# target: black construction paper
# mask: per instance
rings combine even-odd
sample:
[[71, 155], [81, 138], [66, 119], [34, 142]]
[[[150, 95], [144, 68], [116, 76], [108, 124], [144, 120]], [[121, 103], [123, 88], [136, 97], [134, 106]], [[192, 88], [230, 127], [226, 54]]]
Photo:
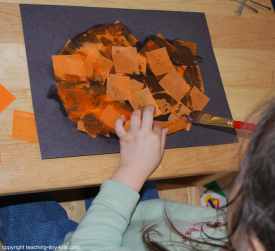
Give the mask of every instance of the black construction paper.
[[[211, 99], [205, 111], [222, 116], [231, 117], [230, 111], [213, 51], [205, 15], [201, 13], [165, 11], [136, 10], [101, 8], [62, 6], [28, 5], [20, 5], [26, 47], [32, 96], [38, 132], [42, 159], [113, 153], [119, 152], [119, 144], [117, 139], [100, 137], [93, 139], [87, 135], [79, 132], [70, 120], [63, 115], [57, 103], [53, 100], [46, 97], [50, 88], [54, 83], [51, 60], [51, 56], [59, 51], [64, 45], [67, 40], [95, 25], [113, 22], [120, 19], [141, 41], [151, 34], [162, 32], [167, 39], [177, 39], [192, 40], [198, 44], [199, 54], [204, 60], [200, 65], [205, 83], [206, 93]], [[179, 132], [168, 137], [167, 148], [178, 148], [196, 146], [202, 146], [232, 143], [238, 141], [234, 131], [220, 130], [205, 127], [193, 126], [191, 132]]]

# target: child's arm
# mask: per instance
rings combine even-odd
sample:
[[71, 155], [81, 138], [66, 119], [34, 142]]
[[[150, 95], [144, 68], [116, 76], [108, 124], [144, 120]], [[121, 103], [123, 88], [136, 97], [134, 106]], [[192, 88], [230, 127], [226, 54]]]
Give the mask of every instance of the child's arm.
[[101, 189], [98, 195], [92, 203], [92, 205], [89, 209], [86, 216], [79, 225], [76, 231], [72, 235], [68, 237], [63, 246], [61, 246], [60, 251], [64, 250], [65, 251], [82, 251], [86, 250], [93, 251], [129, 251], [126, 249], [121, 247], [122, 239], [124, 233], [130, 221], [132, 213], [135, 209], [137, 203], [139, 199], [139, 194], [128, 187], [118, 182], [112, 181], [111, 180], [104, 183], [101, 187]]
[[131, 125], [129, 131], [125, 130], [122, 119], [117, 121], [116, 132], [120, 139], [121, 151], [121, 156], [120, 167], [113, 176], [112, 180], [105, 182], [101, 187], [101, 191], [95, 199], [86, 216], [75, 232], [68, 239], [65, 243], [68, 249], [73, 250], [114, 251], [126, 251], [127, 249], [121, 247], [122, 239], [123, 235], [126, 230], [139, 198], [139, 191], [148, 177], [159, 164], [163, 154], [166, 136], [167, 131], [153, 126], [153, 117], [154, 109], [151, 107], [146, 107], [142, 115], [140, 111], [134, 112], [131, 118]]

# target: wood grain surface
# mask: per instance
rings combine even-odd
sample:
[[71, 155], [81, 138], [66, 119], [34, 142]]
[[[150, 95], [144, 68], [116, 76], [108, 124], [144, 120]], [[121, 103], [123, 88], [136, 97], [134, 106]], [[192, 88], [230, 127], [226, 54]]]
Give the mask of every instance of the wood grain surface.
[[[81, 1], [77, 0], [61, 1], [56, 0], [48, 1], [37, 0], [29, 1], [21, 1], [12, 0], [0, 2], [0, 59], [0, 81], [18, 98], [0, 116], [0, 195], [53, 190], [98, 185], [111, 176], [119, 164], [118, 154], [45, 160], [40, 159], [39, 145], [14, 140], [10, 137], [12, 121], [12, 113], [14, 109], [33, 112], [24, 42], [18, 3], [55, 4], [125, 8], [194, 11], [201, 11], [206, 13], [215, 53], [231, 109], [235, 119], [245, 119], [258, 106], [274, 94], [275, 86], [275, 18], [273, 12], [261, 10], [258, 15], [246, 9], [241, 17], [236, 16], [235, 11], [239, 5], [235, 2], [228, 0], [150, 0], [128, 1], [124, 0], [94, 1]], [[225, 145], [167, 150], [160, 166], [150, 179], [161, 179], [208, 174], [214, 174], [220, 172], [230, 172], [238, 170], [240, 144], [229, 144]], [[262, 3], [270, 4], [268, 0], [261, 0]]]

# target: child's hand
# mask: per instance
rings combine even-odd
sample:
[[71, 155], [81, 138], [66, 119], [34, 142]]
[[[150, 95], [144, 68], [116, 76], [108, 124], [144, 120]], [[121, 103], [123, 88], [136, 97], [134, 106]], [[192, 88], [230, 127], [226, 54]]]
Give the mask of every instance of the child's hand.
[[126, 131], [123, 125], [123, 119], [119, 119], [116, 124], [116, 133], [120, 139], [121, 157], [120, 167], [114, 175], [112, 179], [121, 182], [129, 186], [136, 191], [140, 190], [146, 180], [150, 175], [158, 166], [162, 158], [164, 150], [167, 132], [167, 129], [162, 129], [153, 125], [153, 120], [154, 108], [150, 106], [144, 109], [143, 114], [138, 110], [133, 112], [130, 123], [130, 127], [128, 131]]

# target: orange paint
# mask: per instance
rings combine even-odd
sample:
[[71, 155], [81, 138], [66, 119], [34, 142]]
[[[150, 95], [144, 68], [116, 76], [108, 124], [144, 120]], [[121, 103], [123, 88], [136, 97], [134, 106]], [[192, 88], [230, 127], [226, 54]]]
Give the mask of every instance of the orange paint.
[[0, 112], [2, 112], [16, 99], [15, 96], [12, 95], [4, 86], [0, 84]]
[[84, 115], [92, 111], [97, 108], [94, 103], [96, 103], [97, 99], [91, 94], [87, 88], [76, 87], [72, 88], [66, 88], [65, 85], [60, 84], [58, 87], [58, 94], [62, 101], [70, 119], [75, 122], [76, 122]]
[[13, 114], [13, 121], [12, 136], [14, 139], [26, 141], [30, 143], [34, 143], [38, 142], [38, 138], [37, 133], [35, 119], [34, 114], [30, 112], [26, 112], [17, 110], [15, 110]]

